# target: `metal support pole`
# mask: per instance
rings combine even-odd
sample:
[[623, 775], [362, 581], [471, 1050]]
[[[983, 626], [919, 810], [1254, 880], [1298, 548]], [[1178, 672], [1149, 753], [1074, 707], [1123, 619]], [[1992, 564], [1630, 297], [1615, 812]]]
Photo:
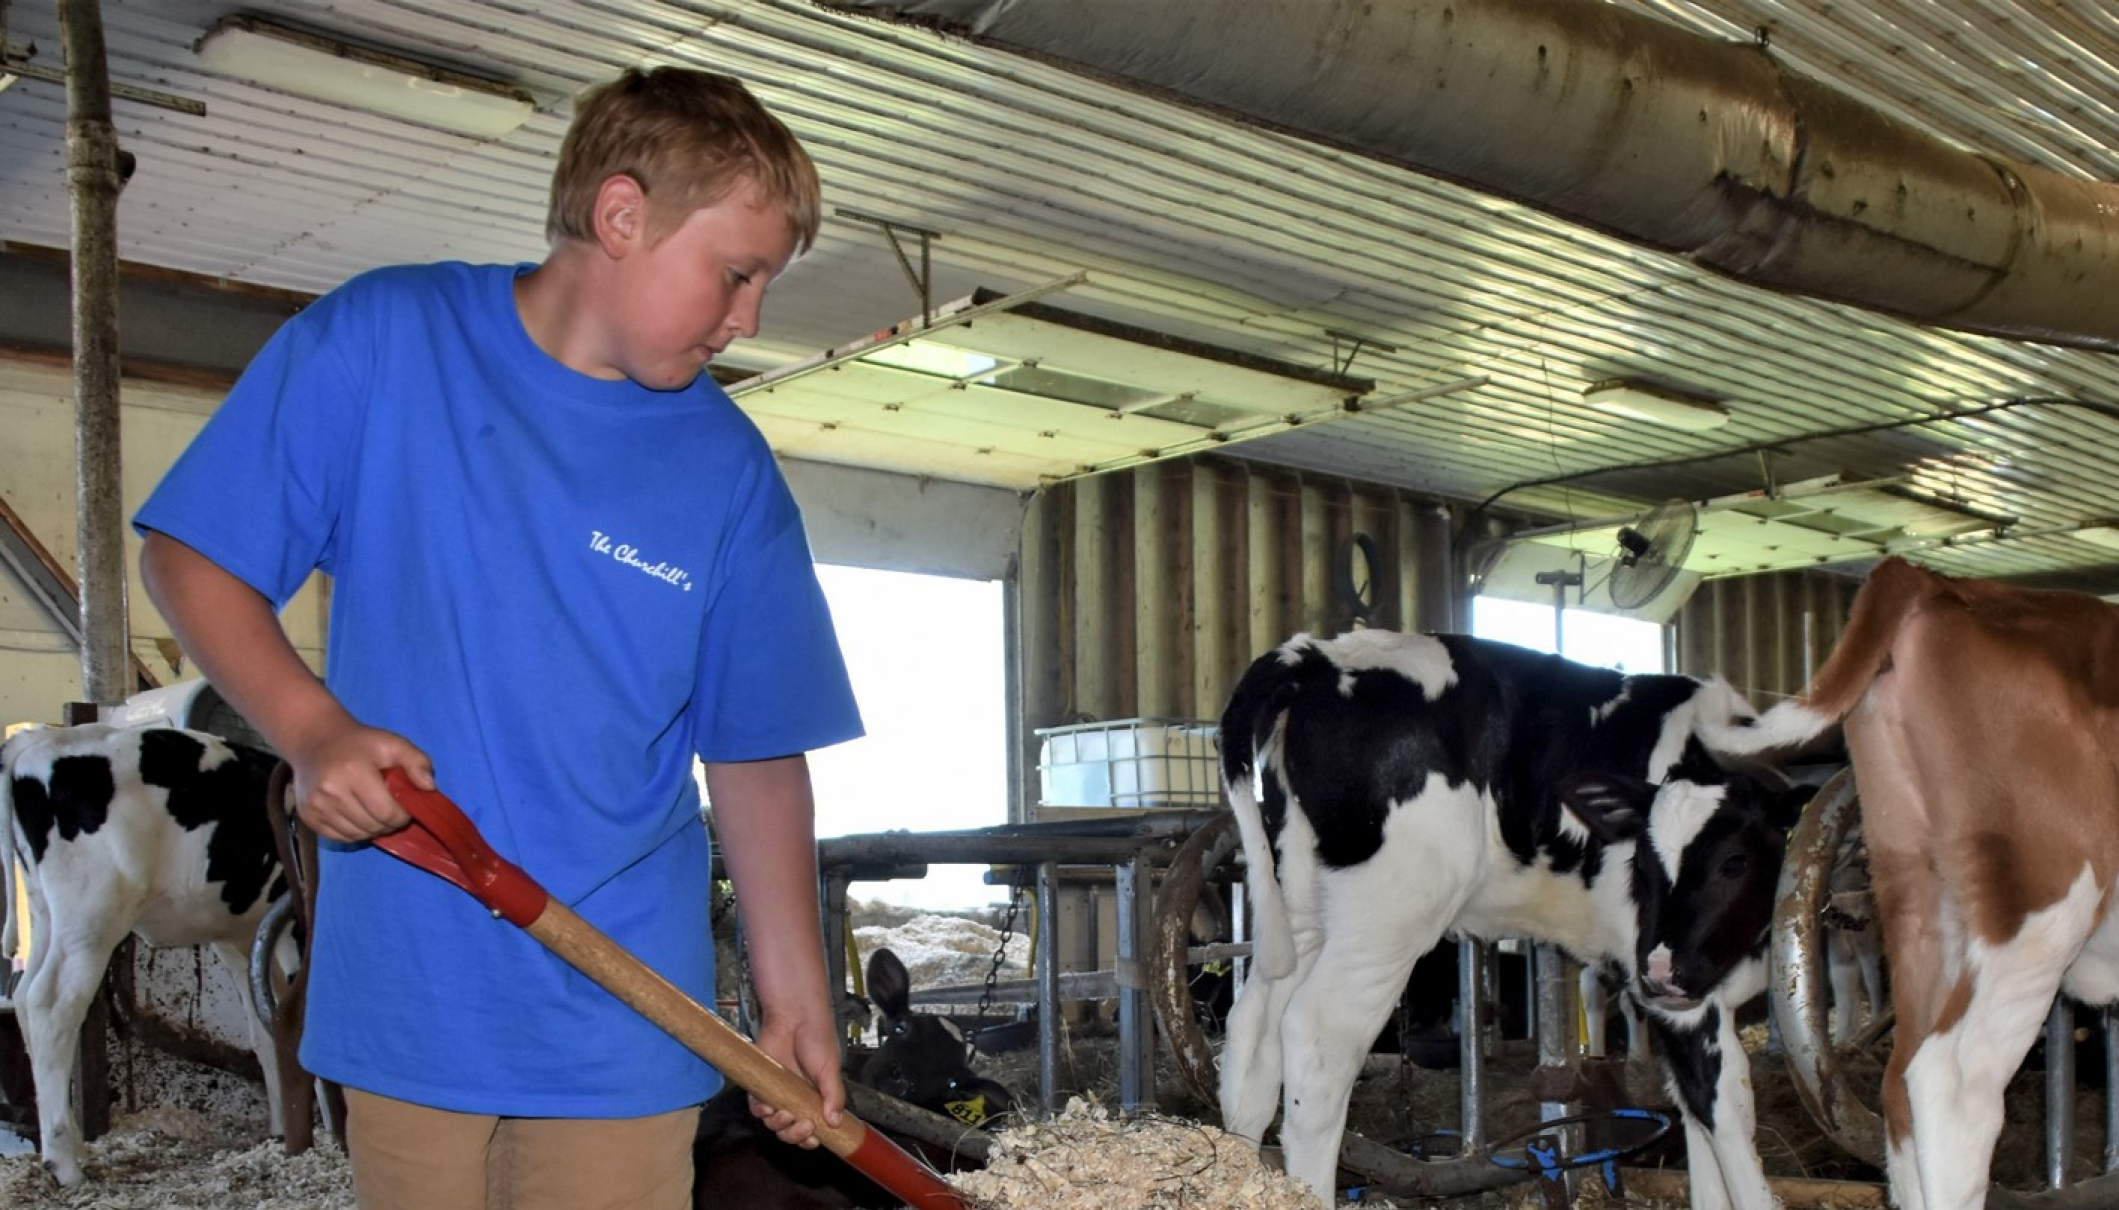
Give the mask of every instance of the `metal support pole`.
[[1459, 1018], [1461, 1056], [1460, 1073], [1460, 1157], [1476, 1154], [1486, 1143], [1484, 1108], [1484, 1064], [1487, 1035], [1491, 1027], [1487, 1010], [1488, 944], [1468, 938], [1460, 941]]
[[[1572, 961], [1555, 945], [1538, 943], [1533, 950], [1536, 989], [1537, 1047], [1541, 1072], [1551, 1076], [1573, 1069], [1578, 1046], [1574, 1000], [1576, 984]], [[1576, 1124], [1557, 1129], [1562, 1153], [1579, 1152], [1583, 1126]], [[1548, 1122], [1571, 1115], [1573, 1107], [1566, 1101], [1540, 1101], [1540, 1120]], [[1570, 1195], [1575, 1190], [1577, 1172], [1569, 1171], [1564, 1178]]]
[[2119, 1171], [2119, 1090], [2119, 1061], [2119, 1013], [2107, 1007], [2101, 1015], [2104, 1038], [2106, 1127], [2103, 1160], [2103, 1169], [2107, 1172]]
[[2063, 996], [2056, 997], [2049, 1012], [2045, 1030], [2046, 1052], [2045, 1089], [2046, 1111], [2047, 1179], [2051, 1189], [2067, 1187], [2074, 1160], [2075, 1091], [2076, 1077], [2072, 1003]]
[[841, 1042], [847, 1038], [857, 1012], [851, 994], [845, 939], [848, 922], [849, 877], [841, 869], [824, 872], [820, 879], [821, 894], [820, 919], [829, 988]]
[[1062, 1005], [1059, 988], [1058, 933], [1057, 907], [1058, 865], [1049, 861], [1038, 864], [1036, 874], [1036, 897], [1038, 928], [1034, 956], [1038, 986], [1038, 1061], [1040, 1105], [1046, 1116], [1056, 1115], [1060, 1108], [1060, 1081], [1058, 1060]]
[[1149, 858], [1142, 853], [1116, 868], [1118, 1011], [1119, 1043], [1119, 1096], [1121, 1109], [1128, 1114], [1155, 1109], [1153, 1073], [1155, 1042], [1154, 1026], [1142, 959], [1151, 946], [1145, 930], [1153, 914], [1150, 900], [1154, 874]]
[[[1573, 1026], [1572, 983], [1567, 956], [1555, 946], [1541, 942], [1533, 948], [1536, 987], [1537, 1049], [1540, 1067], [1564, 1068], [1572, 1065], [1575, 1033]], [[1568, 1115], [1571, 1107], [1565, 1102], [1546, 1101], [1540, 1105], [1540, 1120], [1551, 1120]]]
[[78, 481], [76, 578], [80, 595], [82, 694], [87, 701], [116, 704], [132, 692], [125, 567], [124, 520], [120, 450], [120, 361], [117, 335], [118, 265], [116, 242], [117, 201], [122, 184], [111, 102], [103, 27], [98, 0], [60, 0], [58, 6], [67, 70], [67, 176], [72, 215], [72, 327]]

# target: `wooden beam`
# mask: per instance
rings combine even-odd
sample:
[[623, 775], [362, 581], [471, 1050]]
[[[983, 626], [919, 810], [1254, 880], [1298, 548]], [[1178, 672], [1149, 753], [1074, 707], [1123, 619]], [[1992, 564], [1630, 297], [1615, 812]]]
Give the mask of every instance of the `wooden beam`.
[[[11, 569], [77, 648], [82, 640], [78, 592], [73, 578], [4, 498], [0, 498], [0, 562]], [[137, 653], [129, 653], [136, 692], [160, 686], [159, 679]]]

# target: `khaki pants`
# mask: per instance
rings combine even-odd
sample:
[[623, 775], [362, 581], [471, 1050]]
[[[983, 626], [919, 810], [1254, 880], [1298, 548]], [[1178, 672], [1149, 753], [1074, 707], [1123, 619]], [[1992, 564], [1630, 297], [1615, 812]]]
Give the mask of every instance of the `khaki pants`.
[[689, 1210], [691, 1203], [691, 1147], [699, 1116], [696, 1108], [645, 1118], [608, 1120], [511, 1118], [459, 1113], [410, 1104], [348, 1088], [348, 1133], [355, 1197], [360, 1210]]

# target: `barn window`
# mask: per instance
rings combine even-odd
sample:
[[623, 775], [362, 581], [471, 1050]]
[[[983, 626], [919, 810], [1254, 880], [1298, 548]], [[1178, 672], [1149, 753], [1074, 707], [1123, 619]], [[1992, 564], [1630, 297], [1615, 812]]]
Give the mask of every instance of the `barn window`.
[[[1656, 623], [1584, 609], [1568, 609], [1559, 617], [1566, 657], [1582, 663], [1636, 673], [1661, 673], [1667, 671], [1665, 656], [1665, 628]], [[1473, 634], [1545, 652], [1555, 651], [1555, 612], [1551, 605], [1510, 600], [1482, 595], [1473, 600]]]
[[[1006, 706], [1004, 687], [1004, 612], [1002, 583], [819, 564], [818, 569], [868, 732], [864, 738], [810, 754], [821, 837], [897, 829], [928, 831], [1007, 823]], [[984, 866], [933, 864], [925, 879], [856, 884], [855, 896], [928, 908], [965, 908], [1004, 900], [1005, 890], [983, 884]]]

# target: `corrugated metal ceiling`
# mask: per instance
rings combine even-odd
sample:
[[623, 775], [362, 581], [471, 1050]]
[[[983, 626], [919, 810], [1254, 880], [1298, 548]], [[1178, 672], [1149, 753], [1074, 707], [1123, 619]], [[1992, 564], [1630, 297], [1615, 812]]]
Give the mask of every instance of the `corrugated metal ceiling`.
[[[1931, 329], [1842, 305], [1763, 291], [1513, 202], [967, 43], [803, 3], [457, 3], [386, 0], [275, 4], [269, 11], [308, 26], [511, 81], [538, 96], [541, 109], [523, 128], [489, 143], [301, 100], [203, 74], [188, 48], [231, 6], [202, 0], [110, 0], [104, 5], [113, 80], [205, 101], [203, 119], [120, 99], [119, 139], [140, 161], [120, 210], [126, 259], [239, 281], [318, 292], [372, 265], [429, 258], [533, 259], [541, 254], [543, 193], [572, 92], [627, 65], [674, 60], [741, 75], [796, 127], [821, 162], [830, 206], [932, 231], [932, 298], [1024, 289], [1076, 271], [1089, 276], [1052, 303], [1265, 357], [1376, 380], [1379, 399], [1475, 376], [1486, 385], [1246, 444], [1240, 456], [1522, 509], [1600, 519], [1674, 495], [1701, 500], [1834, 473], [1903, 485], [2017, 521], [2004, 533], [1921, 547], [1924, 561], [1959, 574], [2029, 575], [2108, 565], [2114, 554], [2065, 532], [2119, 514], [2119, 356]], [[2119, 13], [2101, 0], [2017, 4], [1994, 0], [1624, 0], [1623, 6], [1716, 39], [1766, 40], [1780, 60], [1884, 112], [1970, 149], [2090, 179], [2119, 179]], [[775, 288], [764, 338], [733, 350], [730, 360], [757, 371], [787, 365], [915, 314], [921, 305], [878, 227], [833, 215], [815, 251]], [[27, 78], [0, 95], [0, 239], [49, 247], [67, 243], [62, 90]], [[1631, 374], [1723, 399], [1733, 420], [1703, 435], [1614, 421], [1580, 406], [1589, 382]], [[11, 51], [56, 66], [58, 42], [49, 5], [7, 8]]]

